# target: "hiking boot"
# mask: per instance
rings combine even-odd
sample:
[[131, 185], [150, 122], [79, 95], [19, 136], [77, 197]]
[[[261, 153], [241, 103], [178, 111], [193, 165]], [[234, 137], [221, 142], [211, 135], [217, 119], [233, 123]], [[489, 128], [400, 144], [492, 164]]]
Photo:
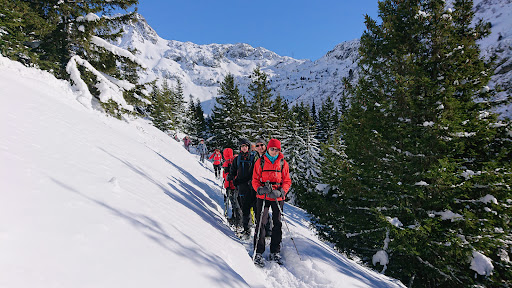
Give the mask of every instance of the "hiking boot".
[[280, 253], [270, 253], [269, 257], [269, 261], [272, 261], [278, 263], [279, 265], [283, 265], [283, 263]]
[[256, 253], [254, 260], [254, 264], [260, 267], [264, 267], [265, 263], [264, 264], [264, 260], [261, 253]]

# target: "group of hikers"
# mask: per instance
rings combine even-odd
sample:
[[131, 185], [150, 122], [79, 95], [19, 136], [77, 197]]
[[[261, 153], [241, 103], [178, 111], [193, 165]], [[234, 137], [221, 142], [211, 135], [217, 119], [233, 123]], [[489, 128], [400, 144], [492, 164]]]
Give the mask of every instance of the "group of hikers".
[[[206, 156], [208, 152], [204, 139], [200, 139], [200, 143], [197, 145], [196, 150], [198, 154], [199, 152], [200, 157], [200, 161], [203, 163], [205, 160]], [[189, 136], [185, 136], [183, 139], [184, 147], [185, 145], [186, 150], [190, 152], [190, 147], [192, 146], [192, 142]]]
[[[249, 239], [251, 235], [251, 209], [254, 213], [255, 228], [253, 235], [253, 243], [254, 247], [253, 260], [256, 265], [263, 267], [264, 263], [263, 254], [265, 250], [265, 237], [271, 236], [269, 260], [282, 264], [280, 249], [282, 238], [282, 213], [286, 194], [291, 186], [288, 163], [284, 160], [284, 156], [281, 152], [281, 142], [276, 139], [271, 139], [267, 142], [262, 138], [255, 140], [253, 147], [250, 141], [244, 138], [239, 141], [239, 153], [234, 156], [232, 148], [225, 148], [220, 154], [220, 149], [215, 149], [208, 159], [213, 159], [215, 176], [220, 179], [221, 165], [223, 169], [224, 187], [227, 192], [224, 196], [225, 208], [225, 215], [227, 216], [228, 203], [231, 203], [232, 213], [229, 223], [242, 228], [241, 237]], [[207, 152], [203, 138], [197, 148], [203, 162]], [[186, 149], [187, 144], [184, 139]]]

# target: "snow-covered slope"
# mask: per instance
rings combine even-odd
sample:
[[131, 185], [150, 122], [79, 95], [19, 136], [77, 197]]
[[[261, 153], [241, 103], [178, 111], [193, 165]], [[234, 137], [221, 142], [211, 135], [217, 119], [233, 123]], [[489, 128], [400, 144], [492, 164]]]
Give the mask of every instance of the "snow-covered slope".
[[[348, 77], [355, 80], [358, 75], [357, 63], [359, 40], [354, 40], [340, 43], [323, 57], [315, 61], [294, 59], [290, 57], [284, 57], [261, 47], [255, 48], [247, 44], [219, 44], [199, 45], [189, 42], [182, 42], [162, 39], [146, 22], [139, 14], [139, 23], [123, 27], [127, 31], [117, 44], [124, 48], [135, 48], [139, 50], [138, 55], [149, 68], [143, 76], [144, 82], [156, 79], [170, 79], [173, 84], [178, 79], [182, 80], [186, 99], [190, 93], [202, 101], [205, 112], [209, 113], [214, 103], [213, 98], [217, 96], [218, 87], [228, 72], [235, 75], [243, 93], [248, 85], [248, 77], [257, 65], [270, 76], [271, 86], [275, 92], [291, 102], [301, 102], [310, 103], [315, 100], [318, 104], [329, 95], [337, 99], [343, 92], [342, 77]], [[507, 90], [499, 97], [512, 97], [512, 0], [475, 0], [476, 18], [481, 18], [493, 24], [492, 35], [480, 42], [484, 55], [497, 55], [498, 66], [493, 81]], [[505, 107], [500, 111], [512, 117], [511, 107]]]
[[[132, 287], [357, 287], [404, 287], [401, 283], [360, 266], [337, 253], [328, 245], [319, 241], [310, 229], [307, 215], [300, 209], [286, 204], [284, 210], [289, 229], [284, 229], [282, 252], [285, 263], [283, 267], [270, 263], [263, 270], [254, 266], [249, 255], [252, 251], [250, 243], [241, 242], [228, 227], [223, 215], [220, 182], [213, 175], [211, 163], [201, 164], [196, 156], [187, 152], [180, 144], [141, 119], [125, 119], [121, 121], [87, 108], [76, 100], [78, 93], [72, 91], [67, 82], [56, 79], [48, 73], [26, 67], [0, 56], [0, 209], [0, 287], [19, 288], [34, 287], [93, 288]], [[294, 238], [301, 256], [296, 253], [290, 237]]]
[[[490, 36], [484, 39], [479, 43], [482, 50], [482, 54], [487, 57], [496, 56], [495, 64], [496, 63], [495, 75], [492, 78], [491, 86], [500, 86], [504, 91], [499, 93], [498, 97], [512, 99], [512, 0], [475, 0], [475, 16], [491, 23], [492, 27], [492, 32]], [[503, 106], [498, 111], [512, 119], [512, 104]]]

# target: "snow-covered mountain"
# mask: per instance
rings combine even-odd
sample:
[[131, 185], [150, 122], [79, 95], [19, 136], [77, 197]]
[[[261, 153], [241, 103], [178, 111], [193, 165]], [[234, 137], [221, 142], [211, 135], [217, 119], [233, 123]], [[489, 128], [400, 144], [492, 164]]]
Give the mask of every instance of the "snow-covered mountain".
[[139, 52], [135, 54], [145, 63], [148, 69], [142, 76], [142, 81], [147, 81], [167, 79], [172, 83], [176, 83], [177, 78], [182, 81], [186, 98], [190, 94], [202, 101], [207, 113], [213, 106], [213, 98], [217, 96], [217, 91], [225, 76], [230, 73], [236, 77], [242, 93], [249, 84], [249, 76], [252, 72], [258, 66], [270, 76], [271, 85], [275, 92], [291, 102], [296, 100], [310, 102], [314, 99], [320, 100], [330, 95], [337, 96], [341, 88], [341, 79], [352, 74], [356, 65], [358, 40], [341, 43], [319, 60], [313, 62], [309, 60], [300, 60], [280, 55], [261, 47], [255, 48], [245, 43], [231, 44], [219, 44], [199, 45], [189, 42], [182, 42], [163, 39], [150, 27], [142, 16], [138, 15], [138, 22], [124, 27], [126, 34], [115, 44], [123, 48], [136, 48]]
[[[316, 61], [296, 59], [280, 55], [261, 47], [255, 48], [247, 44], [219, 44], [199, 45], [189, 42], [182, 42], [163, 39], [150, 27], [142, 16], [138, 15], [139, 22], [124, 27], [126, 32], [116, 45], [125, 48], [135, 48], [139, 51], [137, 55], [149, 67], [142, 77], [143, 81], [169, 79], [173, 84], [178, 78], [182, 81], [186, 98], [191, 94], [202, 101], [206, 114], [213, 106], [219, 85], [227, 74], [231, 73], [236, 77], [242, 92], [245, 92], [251, 72], [258, 66], [270, 76], [271, 86], [275, 92], [291, 102], [301, 102], [310, 103], [315, 100], [318, 104], [329, 95], [337, 99], [343, 91], [342, 77], [356, 79], [358, 74], [357, 64], [359, 43], [358, 39], [340, 43], [324, 56]], [[512, 0], [475, 0], [476, 17], [492, 23], [492, 35], [480, 42], [484, 56], [497, 55], [496, 75], [492, 79], [493, 83], [505, 88], [506, 92], [501, 92], [500, 97], [512, 97]], [[512, 116], [510, 106], [502, 109], [502, 113]]]

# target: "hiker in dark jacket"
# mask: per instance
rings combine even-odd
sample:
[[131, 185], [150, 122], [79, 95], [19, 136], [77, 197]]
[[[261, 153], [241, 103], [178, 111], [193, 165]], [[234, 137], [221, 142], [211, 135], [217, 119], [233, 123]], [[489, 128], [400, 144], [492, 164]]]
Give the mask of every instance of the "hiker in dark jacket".
[[255, 159], [255, 154], [249, 151], [251, 143], [246, 139], [242, 139], [240, 142], [240, 154], [233, 160], [233, 164], [231, 165], [230, 174], [228, 180], [233, 180], [234, 185], [235, 185], [242, 200], [242, 209], [243, 219], [242, 223], [244, 231], [243, 232], [244, 236], [249, 237], [250, 233], [249, 223], [250, 217], [250, 209], [254, 207], [256, 199], [256, 194], [252, 187], [252, 177]]

